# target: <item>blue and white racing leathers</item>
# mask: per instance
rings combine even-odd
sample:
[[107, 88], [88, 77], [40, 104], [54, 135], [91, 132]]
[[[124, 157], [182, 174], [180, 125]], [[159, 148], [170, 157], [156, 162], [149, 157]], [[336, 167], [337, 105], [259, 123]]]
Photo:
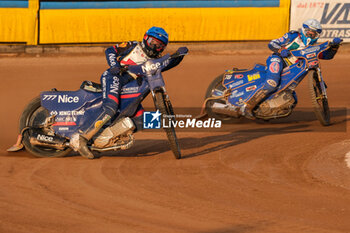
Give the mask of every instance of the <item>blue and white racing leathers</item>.
[[[286, 49], [291, 50], [302, 49], [306, 47], [301, 38], [301, 34], [297, 31], [290, 31], [284, 35], [280, 38], [272, 40], [268, 45], [268, 46], [274, 53], [266, 59], [267, 69], [267, 75], [266, 82], [263, 88], [267, 91], [267, 95], [272, 92], [275, 91], [280, 83], [282, 69], [286, 66], [280, 54], [281, 50]], [[333, 58], [337, 51], [337, 48], [330, 48], [326, 50], [320, 54], [319, 58], [328, 60]]]

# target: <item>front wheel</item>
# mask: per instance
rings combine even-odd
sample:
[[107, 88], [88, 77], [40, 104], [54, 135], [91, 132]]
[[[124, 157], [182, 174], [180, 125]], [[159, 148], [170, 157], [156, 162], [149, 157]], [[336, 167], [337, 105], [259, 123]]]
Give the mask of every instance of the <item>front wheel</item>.
[[309, 72], [308, 76], [309, 90], [312, 102], [313, 108], [314, 106], [314, 112], [317, 118], [323, 126], [327, 126], [330, 125], [330, 113], [327, 96], [322, 89], [321, 85], [324, 85], [324, 83], [320, 83], [318, 75], [319, 74], [315, 71], [313, 70]]
[[25, 128], [29, 127], [29, 129], [25, 130], [23, 134], [23, 138], [22, 142], [25, 147], [27, 151], [38, 157], [62, 157], [70, 153], [72, 149], [68, 148], [61, 150], [33, 145], [30, 142], [30, 138], [33, 132], [30, 128], [38, 128], [44, 124], [46, 118], [50, 116], [48, 111], [41, 106], [41, 102], [39, 97], [37, 97], [31, 101], [24, 110], [22, 114], [20, 120], [19, 127], [20, 133]]
[[[163, 92], [159, 91], [155, 93], [155, 103], [157, 110], [158, 108], [161, 113], [163, 118], [165, 116], [170, 118], [171, 121], [175, 120], [175, 118], [172, 106], [170, 100], [164, 98], [164, 96]], [[175, 131], [173, 124], [170, 124], [170, 126], [164, 129], [166, 133], [170, 147], [176, 159], [180, 159], [181, 157], [181, 153], [180, 148]]]

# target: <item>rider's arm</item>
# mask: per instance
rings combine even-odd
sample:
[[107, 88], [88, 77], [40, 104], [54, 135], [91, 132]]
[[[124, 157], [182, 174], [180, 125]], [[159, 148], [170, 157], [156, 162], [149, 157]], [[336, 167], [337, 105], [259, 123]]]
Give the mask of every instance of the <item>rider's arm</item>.
[[270, 42], [268, 45], [269, 49], [272, 50], [272, 51], [277, 53], [281, 48], [282, 46], [280, 44], [279, 39], [275, 39], [271, 41]]
[[183, 60], [184, 56], [178, 56], [180, 57], [171, 58], [169, 63], [166, 67], [162, 69], [162, 73], [163, 72], [175, 67], [176, 66]]
[[279, 53], [281, 49], [287, 45], [288, 45], [289, 42], [294, 40], [298, 35], [298, 32], [296, 31], [291, 31], [285, 34], [281, 37], [277, 39], [271, 40], [269, 44], [268, 45], [269, 49], [276, 53]]
[[319, 54], [319, 57], [320, 59], [329, 60], [333, 58], [337, 52], [338, 48], [330, 48], [326, 50]]
[[133, 42], [129, 41], [130, 42], [125, 42], [117, 44], [113, 46], [109, 47], [105, 50], [106, 58], [107, 62], [110, 67], [120, 67], [120, 63], [119, 62], [124, 54], [125, 57], [125, 53], [129, 52], [129, 51], [133, 46]]
[[117, 53], [118, 55], [117, 51], [116, 46], [112, 46], [108, 48], [105, 51], [106, 58], [107, 62], [110, 67], [120, 67], [120, 65], [118, 61], [117, 60]]
[[188, 53], [188, 48], [186, 47], [181, 47], [172, 55], [171, 56], [170, 61], [168, 65], [164, 68], [163, 67], [162, 72], [166, 71], [176, 66], [182, 61], [184, 56]]

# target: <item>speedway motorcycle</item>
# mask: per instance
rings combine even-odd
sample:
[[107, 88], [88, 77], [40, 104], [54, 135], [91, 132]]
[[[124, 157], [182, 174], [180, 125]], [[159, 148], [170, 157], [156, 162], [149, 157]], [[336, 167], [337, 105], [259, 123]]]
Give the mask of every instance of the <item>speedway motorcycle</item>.
[[[320, 53], [328, 49], [331, 44], [329, 41], [318, 45], [312, 45], [300, 50], [291, 50], [291, 56], [284, 59], [288, 66], [282, 70], [280, 84], [277, 90], [270, 95], [263, 101], [254, 108], [252, 112], [256, 119], [268, 120], [290, 116], [297, 103], [297, 98], [295, 89], [304, 78], [308, 76], [309, 91], [315, 115], [322, 125], [326, 126], [330, 124], [330, 113], [326, 89], [327, 87], [323, 79], [318, 57]], [[237, 69], [229, 70], [215, 78], [209, 86], [206, 92], [204, 105], [204, 109], [209, 116], [218, 119], [229, 121], [233, 119], [241, 117], [237, 110], [245, 103], [243, 102], [252, 96], [265, 84], [267, 69], [264, 65], [256, 64], [252, 70], [243, 70]]]
[[[94, 109], [98, 110], [102, 105], [102, 94], [101, 85], [85, 80], [79, 90], [75, 91], [60, 91], [54, 90], [41, 92], [40, 96], [32, 100], [24, 110], [20, 118], [19, 129], [20, 134], [15, 145], [7, 150], [9, 151], [17, 151], [25, 147], [26, 150], [38, 157], [63, 157], [71, 152], [69, 145], [70, 137], [77, 131]], [[120, 97], [120, 108], [115, 118], [107, 128], [104, 128], [88, 142], [89, 150], [103, 152], [117, 150], [124, 150], [130, 148], [134, 142], [133, 132], [135, 127], [131, 119], [140, 109], [141, 103], [151, 92], [158, 115], [166, 115], [169, 121], [175, 121], [173, 109], [165, 88], [165, 84], [161, 72], [162, 69], [168, 65], [172, 57], [187, 55], [178, 51], [178, 52], [170, 56], [169, 54], [157, 59], [152, 59], [142, 64], [128, 67], [129, 74], [139, 77], [144, 77], [142, 83], [134, 84], [141, 79], [131, 81], [123, 87]], [[166, 133], [170, 147], [176, 159], [181, 159], [181, 153], [174, 127], [168, 127], [164, 129]]]

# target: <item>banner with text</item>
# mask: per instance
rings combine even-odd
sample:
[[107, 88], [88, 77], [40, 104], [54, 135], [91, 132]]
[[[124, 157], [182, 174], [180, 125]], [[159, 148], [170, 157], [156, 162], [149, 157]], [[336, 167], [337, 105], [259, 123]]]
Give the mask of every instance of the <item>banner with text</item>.
[[312, 18], [319, 20], [323, 28], [322, 33], [320, 37], [320, 41], [330, 40], [335, 37], [340, 37], [346, 42], [350, 42], [350, 20], [349, 16], [350, 4], [350, 0], [291, 0], [291, 17], [290, 30], [296, 30], [302, 27], [302, 23], [306, 20]]

